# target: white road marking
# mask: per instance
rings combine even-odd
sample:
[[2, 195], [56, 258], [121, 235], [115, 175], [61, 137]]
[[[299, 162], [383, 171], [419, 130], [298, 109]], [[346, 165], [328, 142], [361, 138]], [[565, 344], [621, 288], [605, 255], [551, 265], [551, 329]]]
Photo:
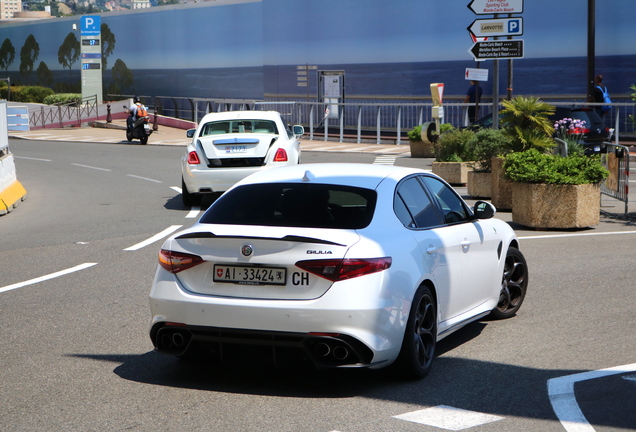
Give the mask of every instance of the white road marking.
[[178, 187], [173, 186], [170, 188], [180, 194], [182, 193], [182, 189]]
[[182, 227], [182, 225], [173, 225], [161, 232], [144, 241], [130, 247], [124, 249], [124, 251], [133, 251], [138, 250], [142, 248], [160, 240]]
[[567, 432], [594, 432], [595, 430], [588, 422], [577, 403], [574, 391], [574, 384], [578, 382], [605, 377], [617, 374], [636, 371], [636, 363], [593, 371], [585, 372], [551, 379], [547, 381], [548, 393], [554, 412]]
[[52, 160], [48, 159], [34, 158], [30, 157], [14, 156], [17, 159], [31, 160], [38, 161], [44, 161], [49, 162]]
[[505, 418], [497, 416], [461, 409], [442, 405], [420, 410], [395, 416], [394, 418], [453, 431], [458, 431], [497, 421]]
[[186, 216], [186, 218], [196, 218], [200, 212], [201, 208], [197, 206], [193, 206], [190, 211]]
[[72, 163], [72, 165], [80, 167], [92, 169], [97, 170], [110, 172], [112, 170], [108, 169], [102, 168], [86, 165], [74, 163]]
[[544, 235], [534, 236], [529, 236], [519, 237], [519, 239], [527, 240], [530, 239], [542, 239], [551, 238], [574, 237], [596, 236], [611, 235], [619, 235], [632, 234], [636, 234], [636, 231], [624, 231], [620, 232], [601, 232], [589, 233], [567, 234]]
[[80, 265], [64, 270], [53, 273], [26, 281], [6, 286], [0, 288], [0, 293], [20, 288], [37, 283], [55, 278], [75, 272], [91, 267], [98, 263], [85, 263]]
[[163, 183], [162, 181], [149, 178], [139, 176], [130, 174], [127, 174], [127, 176], [131, 177], [148, 181], [158, 183]]
[[393, 156], [384, 155], [382, 156], [377, 156], [374, 161], [373, 164], [394, 165], [397, 157]]

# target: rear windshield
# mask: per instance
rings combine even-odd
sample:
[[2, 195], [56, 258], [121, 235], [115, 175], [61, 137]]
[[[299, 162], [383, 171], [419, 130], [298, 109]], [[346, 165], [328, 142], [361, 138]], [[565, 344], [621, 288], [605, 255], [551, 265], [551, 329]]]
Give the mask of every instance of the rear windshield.
[[204, 215], [200, 222], [214, 224], [260, 225], [270, 226], [351, 229], [360, 229], [366, 227], [371, 222], [376, 202], [376, 192], [370, 189], [324, 184], [271, 183], [241, 186], [226, 193], [214, 203]]
[[227, 120], [223, 121], [209, 122], [202, 126], [199, 136], [204, 137], [212, 135], [235, 133], [255, 133], [276, 134], [278, 133], [276, 123], [270, 120]]

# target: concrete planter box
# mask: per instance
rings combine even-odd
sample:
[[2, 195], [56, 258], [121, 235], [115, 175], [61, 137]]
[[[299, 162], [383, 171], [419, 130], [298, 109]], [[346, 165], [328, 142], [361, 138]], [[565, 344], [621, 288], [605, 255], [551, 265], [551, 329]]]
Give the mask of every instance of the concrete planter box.
[[504, 177], [504, 173], [503, 168], [504, 158], [500, 157], [494, 157], [492, 160], [492, 170], [491, 174], [492, 178], [492, 186], [491, 199], [492, 203], [497, 209], [502, 211], [506, 210], [508, 211], [512, 209], [512, 182]]
[[431, 158], [435, 157], [434, 143], [430, 142], [426, 143], [427, 142], [421, 141], [409, 141], [410, 145], [410, 149], [411, 157], [416, 158]]
[[467, 175], [467, 183], [468, 195], [475, 198], [490, 198], [492, 193], [492, 176], [490, 172], [485, 172], [469, 171]]
[[600, 186], [596, 184], [572, 185], [557, 185], [518, 183], [513, 183], [512, 221], [533, 228], [556, 228], [560, 229], [589, 227], [596, 225], [600, 222]]
[[473, 162], [438, 162], [434, 161], [432, 164], [432, 172], [442, 178], [447, 182], [453, 185], [465, 185], [468, 180], [468, 173], [472, 168]]

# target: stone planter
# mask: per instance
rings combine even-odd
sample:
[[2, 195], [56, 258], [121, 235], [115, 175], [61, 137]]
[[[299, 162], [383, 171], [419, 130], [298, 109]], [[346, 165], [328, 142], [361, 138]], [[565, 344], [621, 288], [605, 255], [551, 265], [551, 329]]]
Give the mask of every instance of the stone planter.
[[492, 193], [492, 176], [490, 172], [469, 171], [467, 174], [467, 183], [468, 195], [475, 198], [490, 198]]
[[440, 162], [434, 161], [432, 164], [432, 172], [439, 176], [452, 185], [465, 185], [467, 182], [468, 173], [471, 169], [473, 162]]
[[518, 183], [513, 183], [512, 221], [533, 228], [556, 228], [560, 229], [589, 227], [596, 225], [600, 222], [600, 186], [596, 184], [572, 185], [557, 185]]
[[512, 208], [512, 182], [504, 177], [503, 165], [504, 161], [504, 157], [494, 157], [492, 160], [492, 173], [491, 171], [492, 180], [491, 199], [492, 203], [498, 210], [505, 211], [510, 211]]
[[426, 143], [420, 140], [421, 141], [409, 141], [410, 145], [410, 149], [411, 157], [416, 158], [430, 158], [435, 157], [434, 147], [434, 143], [430, 142]]

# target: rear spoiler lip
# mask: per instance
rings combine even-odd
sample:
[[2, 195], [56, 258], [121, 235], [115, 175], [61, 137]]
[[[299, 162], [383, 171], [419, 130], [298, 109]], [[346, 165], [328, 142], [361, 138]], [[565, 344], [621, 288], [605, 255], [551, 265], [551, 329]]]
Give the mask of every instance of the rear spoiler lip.
[[212, 238], [226, 239], [263, 240], [288, 241], [302, 243], [309, 243], [331, 245], [345, 247], [348, 245], [342, 244], [327, 240], [308, 237], [288, 235], [281, 238], [277, 237], [259, 237], [255, 236], [219, 235], [209, 232], [193, 232], [180, 235], [174, 238], [175, 240], [182, 239]]

